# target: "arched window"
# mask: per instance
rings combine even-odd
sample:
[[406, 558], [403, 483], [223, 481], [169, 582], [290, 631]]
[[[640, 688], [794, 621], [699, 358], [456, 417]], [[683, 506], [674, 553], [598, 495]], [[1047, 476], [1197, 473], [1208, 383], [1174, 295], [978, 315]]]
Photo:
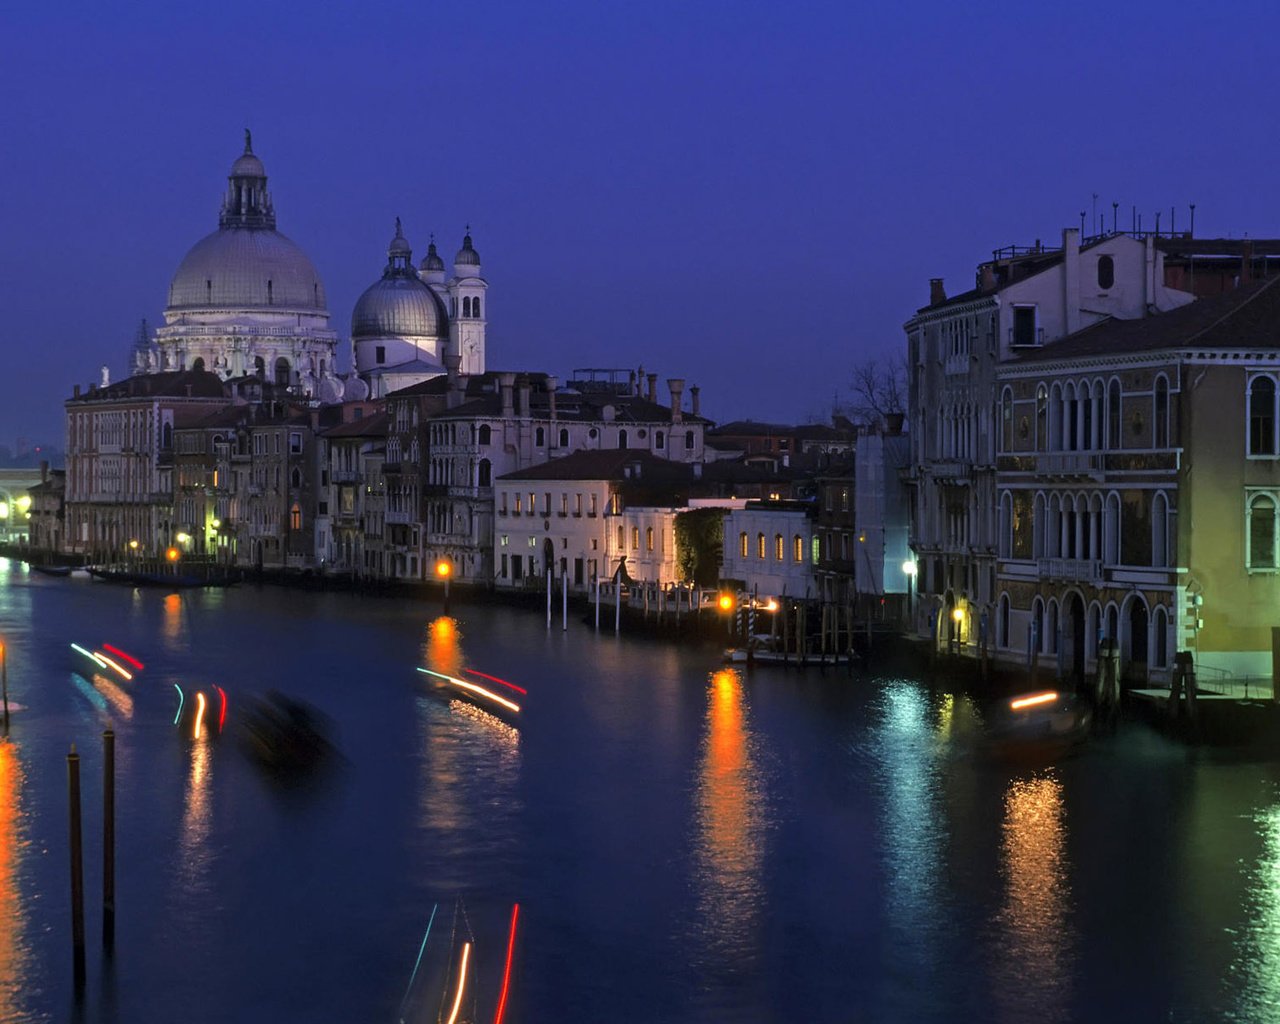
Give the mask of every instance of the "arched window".
[[1107, 448], [1115, 451], [1122, 447], [1121, 426], [1121, 415], [1122, 411], [1120, 382], [1116, 379], [1112, 379], [1108, 385], [1107, 402]]
[[300, 506], [297, 502], [291, 506], [290, 513], [290, 530], [294, 531], [298, 531], [302, 529], [302, 514]]
[[999, 602], [999, 610], [997, 620], [997, 632], [996, 645], [1001, 648], [1008, 648], [1010, 644], [1010, 601], [1007, 593], [1002, 593]]
[[628, 448], [628, 432], [624, 429], [620, 429], [618, 433], [618, 449], [624, 449]]
[[1120, 506], [1119, 499], [1115, 492], [1107, 495], [1105, 507], [1103, 528], [1104, 538], [1104, 562], [1109, 565], [1115, 565], [1120, 564], [1120, 545], [1119, 541], [1120, 519]]
[[1168, 546], [1168, 501], [1163, 492], [1158, 492], [1153, 499], [1152, 508], [1152, 567], [1163, 567], [1169, 565]]
[[779, 533], [775, 535], [775, 560], [782, 561], [785, 557], [785, 541], [783, 535]]
[[535, 447], [541, 447], [545, 446], [545, 428], [541, 427], [537, 427], [535, 430]]
[[477, 471], [477, 483], [479, 487], [490, 487], [492, 482], [491, 467], [491, 463], [489, 459], [481, 459], [478, 464]]
[[161, 447], [166, 450], [171, 449], [173, 445], [173, 429], [171, 424], [165, 423], [162, 428], [161, 435]]
[[1011, 388], [1006, 387], [1002, 393], [1000, 405], [1001, 436], [1001, 451], [1006, 453], [1012, 451], [1013, 445], [1013, 394]]
[[1032, 557], [1039, 558], [1047, 556], [1047, 549], [1046, 534], [1048, 522], [1046, 503], [1043, 493], [1037, 493], [1034, 500], [1032, 522], [1033, 540]]
[[663, 431], [659, 430], [654, 432], [654, 446], [656, 450], [663, 450], [665, 447], [665, 435]]
[[1048, 388], [1042, 383], [1037, 385], [1036, 396], [1036, 451], [1048, 451]]
[[793, 538], [793, 561], [798, 563], [803, 561], [804, 553], [803, 536], [796, 534]]
[[471, 301], [469, 297], [463, 297], [462, 316], [465, 318], [469, 318], [471, 314]]
[[290, 369], [288, 361], [283, 357], [276, 359], [275, 368], [275, 384], [282, 386], [288, 386], [290, 382]]
[[1062, 390], [1059, 384], [1055, 382], [1050, 389], [1049, 405], [1048, 450], [1058, 451], [1063, 449], [1063, 397]]
[[645, 536], [646, 544], [646, 551], [651, 552], [654, 550], [654, 529], [651, 527], [647, 527]]
[[201, 357], [197, 357], [192, 364], [192, 370], [204, 372], [205, 366], [204, 359]]
[[1276, 569], [1276, 503], [1274, 498], [1267, 494], [1256, 494], [1250, 500], [1248, 508], [1248, 543], [1247, 560], [1248, 568], [1252, 570]]
[[478, 435], [478, 443], [481, 445], [489, 445], [491, 442], [491, 427], [487, 424], [483, 424], [479, 426]]
[[479, 296], [473, 298], [472, 311], [473, 318], [481, 318], [481, 301]]
[[1153, 637], [1154, 643], [1152, 667], [1159, 668], [1165, 668], [1168, 664], [1168, 621], [1167, 614], [1163, 606], [1157, 606], [1153, 616]]
[[1169, 396], [1167, 379], [1162, 375], [1157, 377], [1155, 384], [1154, 403], [1154, 425], [1155, 447], [1161, 449], [1168, 447], [1170, 434], [1169, 427]]
[[569, 430], [566, 428], [561, 428], [559, 432], [559, 447], [563, 449], [569, 447], [570, 441]]
[[749, 553], [749, 545], [748, 534], [745, 532], [740, 532], [740, 551], [741, 557], [746, 558]]
[[1012, 495], [1008, 492], [1003, 492], [1000, 498], [999, 511], [999, 536], [998, 541], [1000, 557], [1011, 558], [1012, 544]]
[[1056, 654], [1058, 650], [1059, 610], [1056, 599], [1051, 598], [1048, 604], [1048, 614], [1046, 626], [1046, 642], [1045, 647], [1046, 653]]
[[757, 540], [757, 557], [761, 559], [766, 559], [766, 538], [764, 533], [758, 533]]
[[1109, 289], [1114, 286], [1115, 276], [1114, 259], [1108, 255], [1101, 255], [1097, 262], [1097, 278], [1098, 286], [1103, 289]]
[[1251, 381], [1249, 396], [1249, 455], [1276, 455], [1275, 426], [1276, 422], [1275, 409], [1276, 388], [1274, 380], [1267, 376], [1257, 376]]
[[260, 378], [265, 376], [265, 363], [263, 357], [259, 356], [254, 358], [254, 374]]
[[1036, 597], [1033, 604], [1031, 627], [1031, 633], [1029, 649], [1038, 652], [1044, 652], [1045, 648], [1044, 609], [1043, 602], [1040, 597]]
[[687, 430], [685, 436], [685, 449], [689, 451], [694, 450], [694, 432], [691, 430]]
[[299, 469], [295, 467], [291, 472], [290, 478], [291, 486], [298, 489], [301, 485], [301, 473]]

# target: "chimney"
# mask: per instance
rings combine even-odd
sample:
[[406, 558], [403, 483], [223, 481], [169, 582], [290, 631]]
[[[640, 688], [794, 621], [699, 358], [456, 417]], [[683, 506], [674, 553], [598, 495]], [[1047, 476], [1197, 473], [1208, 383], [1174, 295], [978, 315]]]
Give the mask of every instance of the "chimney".
[[459, 369], [461, 362], [461, 356], [453, 351], [447, 351], [442, 358], [446, 368], [447, 382], [446, 407], [453, 408], [461, 404], [463, 398], [459, 373]]
[[629, 371], [628, 386], [628, 395], [639, 395], [639, 385], [636, 371]]
[[1066, 333], [1073, 334], [1081, 328], [1081, 311], [1082, 301], [1080, 279], [1079, 238], [1079, 228], [1065, 228], [1062, 232], [1063, 270], [1063, 303]]
[[1251, 239], [1245, 239], [1242, 243], [1241, 262], [1239, 279], [1242, 286], [1250, 282], [1251, 278], [1253, 248]]
[[989, 263], [983, 263], [979, 269], [979, 288], [982, 293], [987, 294], [995, 291], [997, 287], [995, 275], [993, 266]]
[[110, 386], [110, 374], [109, 367], [105, 364], [103, 364], [100, 369], [101, 379], [101, 387], [106, 388]]
[[498, 374], [502, 406], [502, 415], [505, 420], [514, 417], [513, 398], [513, 390], [515, 379], [515, 373], [504, 372]]
[[516, 383], [517, 397], [516, 414], [521, 417], [528, 417], [531, 413], [530, 405], [531, 385], [528, 376], [522, 373], [518, 378]]
[[75, 384], [73, 387], [73, 398], [80, 398], [81, 389], [79, 384]]
[[41, 460], [40, 464], [41, 484], [48, 482], [49, 464], [48, 460]]
[[310, 429], [313, 434], [319, 433], [319, 409], [310, 409], [309, 414]]
[[684, 379], [678, 378], [672, 378], [667, 381], [671, 396], [671, 414], [673, 423], [682, 423], [682, 396], [685, 383]]
[[549, 419], [554, 423], [557, 417], [556, 404], [556, 394], [558, 386], [558, 378], [554, 376], [547, 376], [545, 384], [548, 395], [549, 415]]
[[657, 383], [658, 375], [655, 373], [649, 373], [647, 376], [647, 400], [651, 402], [656, 402], [657, 398]]
[[930, 306], [935, 306], [943, 304], [946, 300], [946, 295], [943, 280], [942, 278], [934, 278], [930, 280]]
[[691, 414], [695, 417], [700, 416], [700, 387], [696, 385], [690, 386], [691, 406]]

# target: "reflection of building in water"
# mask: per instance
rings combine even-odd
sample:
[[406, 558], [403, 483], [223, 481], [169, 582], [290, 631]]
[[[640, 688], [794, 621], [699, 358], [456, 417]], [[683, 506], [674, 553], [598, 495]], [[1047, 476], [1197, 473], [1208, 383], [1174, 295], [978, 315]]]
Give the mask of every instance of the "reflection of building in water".
[[24, 916], [16, 880], [20, 848], [21, 798], [24, 781], [24, 774], [16, 743], [0, 739], [0, 1021], [20, 1020], [18, 1001], [27, 971], [29, 952], [23, 943]]
[[1237, 938], [1235, 954], [1230, 970], [1235, 989], [1239, 994], [1239, 1020], [1274, 1020], [1280, 1011], [1280, 804], [1258, 811], [1255, 820], [1261, 842], [1258, 861], [1248, 873], [1246, 903], [1247, 922]]
[[697, 803], [697, 838], [695, 884], [699, 890], [699, 921], [706, 922], [708, 947], [738, 958], [754, 953], [754, 938], [762, 900], [762, 822], [757, 809], [762, 798], [743, 706], [742, 681], [737, 671], [729, 669], [714, 673], [708, 690], [707, 731], [700, 770]]
[[1001, 933], [997, 941], [1001, 947], [992, 959], [996, 999], [1002, 1020], [1048, 1024], [1069, 1019], [1069, 991], [1074, 942], [1067, 916], [1070, 894], [1065, 846], [1066, 833], [1062, 783], [1055, 775], [1040, 778], [1011, 780], [1006, 796], [1002, 849], [1002, 871], [1005, 881], [1004, 901], [997, 920]]

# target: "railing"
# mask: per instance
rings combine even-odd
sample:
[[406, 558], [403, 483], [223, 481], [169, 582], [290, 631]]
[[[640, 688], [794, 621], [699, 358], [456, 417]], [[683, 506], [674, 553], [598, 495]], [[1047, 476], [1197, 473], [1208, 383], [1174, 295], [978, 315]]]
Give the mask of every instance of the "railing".
[[1036, 458], [1036, 471], [1037, 475], [1058, 476], [1093, 476], [1102, 474], [1104, 456], [1102, 452], [1086, 451], [1037, 453]]
[[389, 524], [400, 525], [410, 525], [415, 521], [412, 513], [407, 511], [400, 511], [386, 510], [384, 518], [385, 522]]
[[360, 472], [355, 470], [345, 470], [331, 470], [331, 479], [334, 484], [348, 484], [360, 482]]
[[1030, 347], [1044, 345], [1044, 328], [1036, 328], [1032, 331], [1019, 331], [1011, 326], [1008, 330], [1008, 338], [1010, 347]]
[[930, 466], [933, 478], [943, 478], [959, 480], [967, 480], [972, 472], [972, 464], [966, 461], [951, 460], [947, 461], [933, 461]]

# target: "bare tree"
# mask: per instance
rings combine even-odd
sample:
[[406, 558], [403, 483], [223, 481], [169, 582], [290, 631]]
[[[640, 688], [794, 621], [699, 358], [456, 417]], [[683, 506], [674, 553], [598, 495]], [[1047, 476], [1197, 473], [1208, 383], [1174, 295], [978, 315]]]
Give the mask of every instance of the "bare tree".
[[851, 396], [850, 407], [851, 418], [871, 424], [876, 423], [883, 425], [888, 414], [906, 412], [907, 400], [907, 361], [904, 354], [887, 360], [879, 360], [873, 357], [862, 360], [854, 366], [850, 383]]

